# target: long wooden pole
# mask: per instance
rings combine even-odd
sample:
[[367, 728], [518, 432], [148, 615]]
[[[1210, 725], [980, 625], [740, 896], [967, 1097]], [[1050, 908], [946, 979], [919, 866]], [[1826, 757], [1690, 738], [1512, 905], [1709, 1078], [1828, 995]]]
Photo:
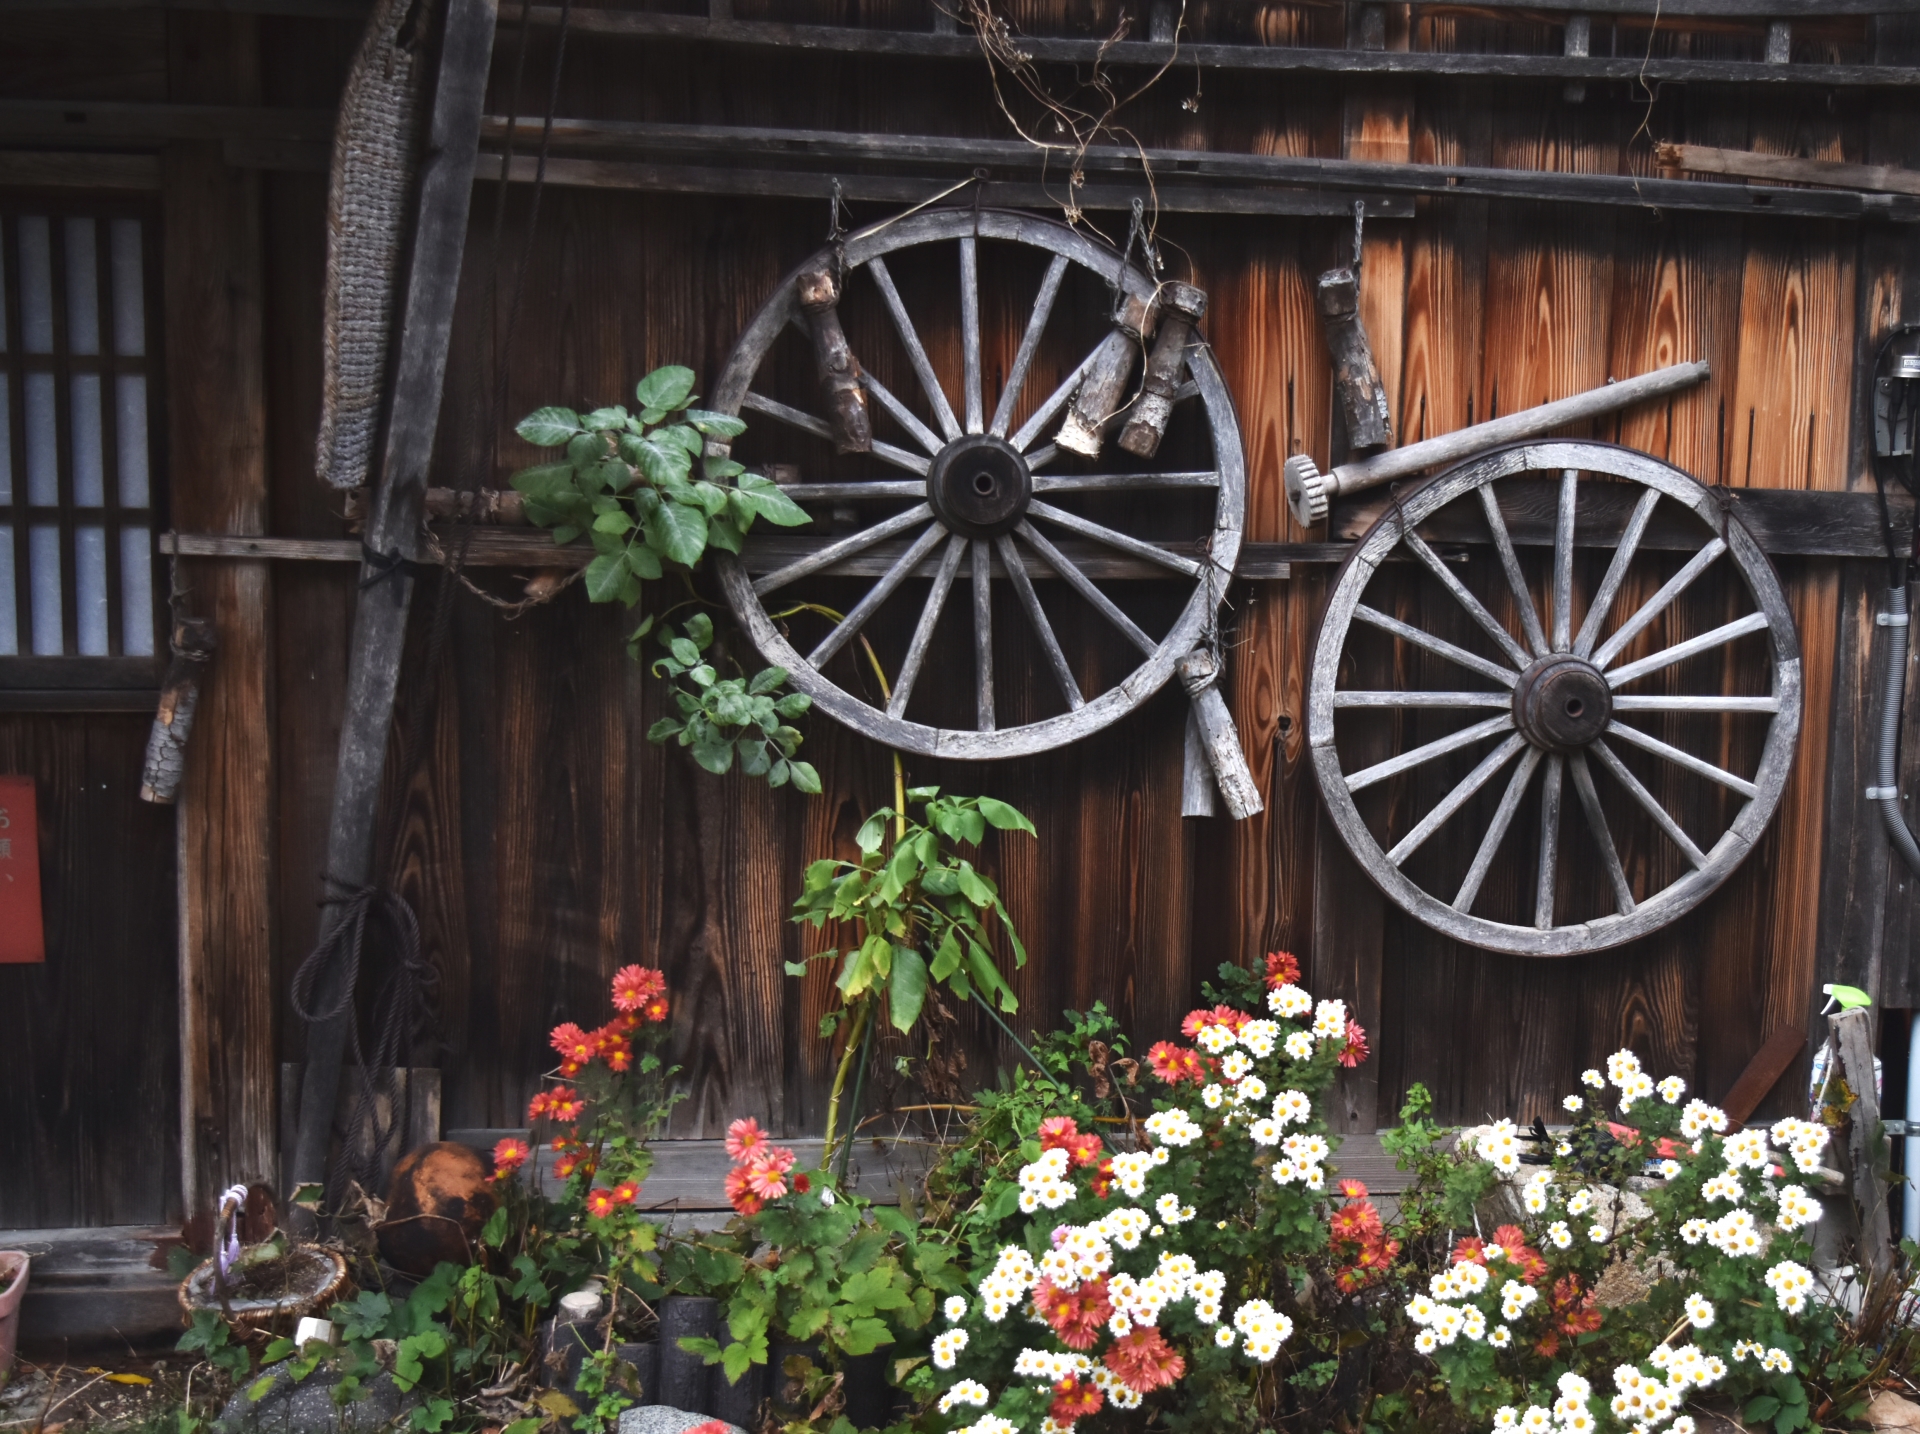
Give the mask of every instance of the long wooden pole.
[[[496, 16], [495, 0], [449, 0], [418, 205], [381, 479], [365, 541], [372, 557], [362, 563], [327, 852], [327, 887], [320, 927], [322, 943], [340, 926], [346, 893], [369, 880], [385, 751], [390, 731], [413, 583], [407, 564], [418, 558], [428, 470], [439, 413], [448, 344], [462, 262]], [[295, 1186], [325, 1180], [342, 1060], [353, 1015], [352, 1009], [310, 1026], [291, 1179]], [[337, 962], [313, 994], [312, 1009], [324, 1011], [341, 1001], [345, 970]]]

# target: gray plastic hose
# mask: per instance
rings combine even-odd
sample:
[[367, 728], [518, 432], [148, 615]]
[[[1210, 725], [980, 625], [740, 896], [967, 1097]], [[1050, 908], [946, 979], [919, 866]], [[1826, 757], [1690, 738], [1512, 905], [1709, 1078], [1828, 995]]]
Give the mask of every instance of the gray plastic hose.
[[1897, 781], [1897, 756], [1905, 678], [1909, 618], [1907, 592], [1903, 583], [1889, 587], [1888, 612], [1879, 616], [1879, 623], [1888, 629], [1890, 648], [1881, 720], [1877, 768], [1877, 785], [1868, 789], [1867, 797], [1878, 802], [1889, 837], [1911, 870], [1920, 875], [1920, 849], [1901, 812]]

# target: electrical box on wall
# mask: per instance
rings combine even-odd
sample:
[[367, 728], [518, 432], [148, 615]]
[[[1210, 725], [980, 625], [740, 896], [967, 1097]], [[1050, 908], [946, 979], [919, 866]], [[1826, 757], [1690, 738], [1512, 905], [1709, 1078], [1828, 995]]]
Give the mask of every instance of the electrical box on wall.
[[40, 963], [46, 960], [38, 858], [37, 811], [33, 778], [21, 776], [0, 776], [0, 964]]

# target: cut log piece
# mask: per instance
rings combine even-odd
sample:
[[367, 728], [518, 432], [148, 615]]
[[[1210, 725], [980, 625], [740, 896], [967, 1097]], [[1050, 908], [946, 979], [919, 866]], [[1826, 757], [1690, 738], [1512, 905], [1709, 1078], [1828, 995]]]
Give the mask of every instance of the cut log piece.
[[143, 767], [141, 797], [146, 802], [171, 805], [176, 799], [185, 771], [186, 753], [202, 682], [217, 644], [212, 622], [203, 619], [179, 618], [172, 629], [172, 657], [164, 679]]
[[1111, 330], [1094, 353], [1055, 440], [1059, 446], [1084, 456], [1096, 456], [1101, 449], [1105, 427], [1119, 413], [1124, 393], [1145, 339], [1152, 333], [1158, 312], [1153, 301], [1122, 292], [1116, 303]]
[[1160, 297], [1161, 325], [1147, 364], [1140, 397], [1119, 441], [1122, 449], [1139, 457], [1154, 457], [1162, 440], [1185, 372], [1187, 351], [1194, 337], [1194, 328], [1205, 312], [1206, 293], [1186, 283], [1171, 282], [1163, 286]]
[[872, 452], [871, 420], [859, 362], [851, 350], [837, 312], [841, 291], [839, 279], [832, 266], [823, 265], [802, 271], [797, 280], [799, 302], [813, 345], [822, 392], [826, 401], [837, 450], [841, 453]]

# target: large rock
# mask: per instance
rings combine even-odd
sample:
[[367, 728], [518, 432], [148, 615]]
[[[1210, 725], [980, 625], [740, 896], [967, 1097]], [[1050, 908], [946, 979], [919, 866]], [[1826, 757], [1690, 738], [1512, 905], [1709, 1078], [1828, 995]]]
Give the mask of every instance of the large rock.
[[388, 1194], [386, 1218], [377, 1228], [380, 1251], [392, 1267], [425, 1278], [441, 1263], [470, 1264], [482, 1229], [498, 1204], [489, 1163], [476, 1151], [460, 1143], [440, 1142], [411, 1151], [395, 1166]]
[[386, 1428], [422, 1402], [417, 1391], [401, 1392], [390, 1372], [382, 1371], [363, 1381], [357, 1397], [341, 1406], [334, 1403], [332, 1393], [340, 1378], [336, 1368], [323, 1364], [304, 1380], [295, 1383], [283, 1362], [263, 1369], [261, 1378], [271, 1374], [275, 1383], [257, 1402], [247, 1396], [251, 1381], [230, 1399], [214, 1426], [219, 1434], [369, 1434]]
[[626, 1409], [619, 1418], [618, 1434], [689, 1434], [697, 1429], [702, 1434], [747, 1434], [741, 1427], [701, 1414], [686, 1412], [669, 1406], [653, 1405]]
[[1920, 1406], [1888, 1390], [1884, 1390], [1877, 1394], [1866, 1411], [1866, 1420], [1873, 1430], [1889, 1434], [1893, 1431], [1920, 1431]]

